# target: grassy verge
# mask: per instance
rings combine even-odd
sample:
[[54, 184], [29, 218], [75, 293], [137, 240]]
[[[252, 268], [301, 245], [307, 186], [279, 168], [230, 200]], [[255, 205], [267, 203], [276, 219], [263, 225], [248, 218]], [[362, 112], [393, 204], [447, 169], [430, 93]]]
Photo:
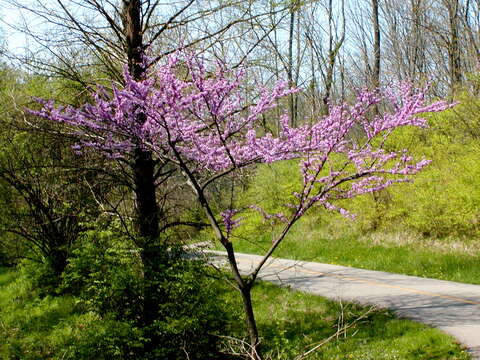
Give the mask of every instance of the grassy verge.
[[[343, 327], [353, 324], [346, 332], [337, 336], [310, 355], [307, 359], [360, 359], [364, 360], [401, 359], [437, 359], [466, 360], [470, 357], [448, 336], [418, 323], [395, 318], [389, 311], [373, 310], [350, 304], [340, 304], [318, 297], [260, 282], [254, 289], [254, 303], [266, 359], [292, 359], [314, 347]], [[75, 297], [60, 297], [39, 299], [29, 287], [27, 282], [15, 272], [0, 269], [0, 359], [70, 359], [72, 352], [87, 360], [92, 350], [87, 347], [105, 339], [111, 338], [112, 334], [103, 334], [100, 330], [109, 330], [97, 324], [105, 319], [97, 319], [94, 314], [81, 312], [75, 305]], [[236, 293], [230, 289], [220, 296], [222, 301], [227, 301], [232, 304], [232, 310], [240, 317], [241, 307]], [[239, 319], [231, 328], [233, 338], [240, 338], [243, 334], [243, 321]], [[95, 359], [103, 359], [102, 354], [95, 354]], [[77, 349], [83, 345], [83, 352]]]
[[[480, 261], [479, 245], [467, 239], [463, 240], [447, 239], [434, 241], [415, 236], [408, 232], [363, 234], [350, 220], [337, 220], [342, 222], [325, 224], [314, 217], [306, 217], [294, 226], [285, 240], [277, 249], [274, 256], [292, 259], [320, 262], [419, 276], [475, 284], [480, 284], [480, 269], [477, 265]], [[245, 236], [241, 234], [233, 240], [236, 251], [240, 252], [262, 254], [271, 245], [272, 235], [272, 229], [258, 228], [247, 232], [259, 234], [253, 240], [251, 235]]]
[[[254, 304], [260, 332], [263, 337], [263, 349], [267, 358], [276, 359], [292, 359], [316, 346], [340, 329], [354, 323], [344, 334], [335, 337], [310, 355], [307, 359], [322, 359], [326, 360], [345, 359], [379, 360], [400, 359], [469, 359], [468, 355], [455, 344], [452, 339], [436, 330], [414, 322], [396, 318], [390, 311], [374, 310], [365, 315], [371, 309], [351, 304], [341, 304], [316, 296], [290, 290], [266, 283], [260, 283], [254, 290]], [[362, 316], [366, 317], [356, 322], [354, 321]]]
[[[40, 299], [36, 290], [32, 288], [28, 280], [17, 272], [12, 270], [0, 269], [0, 359], [16, 359], [29, 360], [52, 359], [99, 359], [125, 359], [122, 355], [115, 356], [119, 342], [129, 341], [131, 335], [126, 327], [118, 322], [113, 322], [94, 313], [82, 311], [78, 304], [79, 300], [71, 296], [45, 297]], [[98, 348], [109, 349], [109, 354], [98, 353]]]

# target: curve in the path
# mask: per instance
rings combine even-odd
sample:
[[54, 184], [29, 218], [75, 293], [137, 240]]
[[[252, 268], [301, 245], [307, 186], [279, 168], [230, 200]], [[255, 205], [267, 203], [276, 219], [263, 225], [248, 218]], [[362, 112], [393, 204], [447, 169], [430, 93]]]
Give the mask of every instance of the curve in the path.
[[[377, 306], [393, 310], [399, 316], [415, 320], [440, 329], [458, 339], [460, 343], [464, 344], [474, 359], [480, 359], [480, 285], [474, 285], [367, 270], [334, 265], [283, 259], [271, 258], [260, 273], [260, 279], [282, 284], [303, 291], [323, 296], [335, 300], [342, 300]], [[237, 262], [241, 272], [248, 273], [261, 260], [262, 256], [246, 254], [237, 254]], [[224, 252], [209, 251], [209, 253], [224, 256]]]

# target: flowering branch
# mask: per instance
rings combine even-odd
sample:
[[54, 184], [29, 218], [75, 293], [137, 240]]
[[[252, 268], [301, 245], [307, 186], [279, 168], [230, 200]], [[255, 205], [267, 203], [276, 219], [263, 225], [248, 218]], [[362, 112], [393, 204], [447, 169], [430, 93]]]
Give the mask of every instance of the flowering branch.
[[[349, 199], [362, 194], [379, 191], [397, 183], [405, 182], [429, 164], [428, 160], [414, 160], [406, 150], [397, 152], [384, 150], [384, 145], [389, 136], [399, 128], [407, 126], [427, 127], [423, 114], [441, 111], [454, 106], [443, 101], [426, 104], [427, 88], [417, 89], [407, 82], [384, 90], [360, 90], [353, 104], [331, 105], [328, 115], [298, 127], [290, 127], [288, 115], [281, 115], [277, 137], [272, 133], [261, 131], [262, 116], [275, 107], [280, 99], [299, 90], [289, 89], [286, 82], [279, 82], [270, 90], [261, 87], [256, 104], [248, 105], [242, 87], [246, 74], [245, 68], [234, 71], [218, 61], [214, 67], [196, 55], [188, 52], [180, 52], [170, 56], [167, 61], [145, 80], [136, 81], [125, 71], [125, 87], [121, 89], [114, 86], [111, 94], [100, 87], [95, 95], [94, 102], [79, 108], [54, 106], [52, 102], [39, 100], [43, 108], [39, 111], [32, 111], [35, 115], [65, 124], [79, 139], [75, 151], [91, 149], [102, 153], [109, 158], [124, 159], [131, 157], [134, 149], [142, 148], [151, 152], [159, 163], [170, 163], [185, 177], [201, 205], [218, 241], [225, 247], [233, 274], [244, 301], [252, 346], [256, 349], [258, 337], [251, 307], [250, 290], [260, 270], [294, 224], [313, 206], [320, 206], [353, 218], [347, 210], [333, 205], [336, 200]], [[285, 205], [291, 210], [290, 214], [266, 214], [257, 203], [251, 207], [263, 214], [266, 219], [278, 219], [284, 223], [283, 229], [247, 280], [240, 277], [230, 236], [234, 228], [240, 225], [240, 219], [233, 219], [238, 210], [224, 209], [217, 215], [213, 210], [205, 190], [208, 185], [242, 168], [260, 163], [270, 163], [299, 158], [302, 184], [292, 203]], [[371, 118], [371, 109], [384, 102], [390, 110]], [[362, 134], [357, 140], [353, 133]]]

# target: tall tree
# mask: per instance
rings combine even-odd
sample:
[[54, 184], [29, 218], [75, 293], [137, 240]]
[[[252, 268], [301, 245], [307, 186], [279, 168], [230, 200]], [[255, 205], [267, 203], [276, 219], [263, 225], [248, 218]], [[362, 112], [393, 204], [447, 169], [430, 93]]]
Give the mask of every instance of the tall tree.
[[459, 31], [460, 22], [460, 18], [459, 0], [445, 0], [445, 5], [448, 11], [449, 29], [449, 37], [447, 49], [449, 61], [450, 83], [452, 93], [462, 84], [462, 74]]
[[[292, 0], [291, 3], [289, 23], [288, 49], [287, 72], [287, 78], [291, 87], [296, 86], [294, 78], [294, 53], [295, 31], [295, 22], [296, 14], [299, 10], [300, 2], [299, 0]], [[296, 98], [294, 94], [289, 95], [289, 106], [291, 122], [293, 126], [296, 124], [297, 112], [297, 107]]]
[[[155, 162], [153, 161], [151, 152], [138, 145], [134, 149], [132, 169], [134, 180], [134, 187], [137, 215], [137, 226], [138, 234], [142, 237], [151, 240], [156, 239], [159, 235], [159, 209], [156, 197], [155, 174]], [[135, 81], [140, 81], [144, 79], [146, 75], [146, 71], [145, 46], [143, 37], [142, 16], [142, 0], [123, 0], [122, 21], [123, 19], [123, 30], [125, 38], [125, 51], [127, 55], [128, 66], [129, 72]], [[138, 111], [136, 117], [135, 122], [139, 124], [144, 124], [146, 120], [145, 115], [142, 111]]]
[[373, 36], [374, 40], [373, 49], [373, 59], [374, 65], [373, 63], [372, 83], [373, 87], [378, 87], [380, 84], [380, 76], [381, 54], [381, 37], [379, 15], [379, 0], [371, 0], [372, 8], [372, 14]]
[[[128, 65], [128, 70], [135, 80], [140, 80], [144, 77], [148, 67], [153, 68], [162, 57], [182, 47], [199, 46], [203, 41], [206, 49], [243, 23], [257, 21], [277, 13], [285, 12], [286, 6], [267, 10], [238, 1], [219, 1], [215, 0], [200, 2], [185, 0], [173, 3], [161, 1], [124, 0], [117, 2], [90, 0], [75, 2], [60, 0], [53, 2], [39, 0], [34, 3], [25, 0], [2, 0], [3, 4], [16, 7], [24, 12], [31, 23], [36, 23], [37, 19], [47, 22], [47, 26], [30, 27], [27, 22], [17, 27], [34, 41], [35, 56], [27, 56], [25, 65], [34, 71], [67, 78], [78, 84], [83, 91], [99, 80], [110, 86], [110, 80], [120, 83], [125, 82], [122, 75], [124, 63]], [[159, 188], [159, 184], [165, 184], [165, 177], [172, 174], [168, 168], [168, 162], [153, 162], [148, 150], [137, 147], [122, 167], [127, 170], [124, 178], [130, 181], [129, 187], [133, 190], [136, 211], [135, 218], [137, 234], [145, 239], [158, 237], [160, 231], [176, 223], [178, 219], [172, 219], [161, 210], [157, 196], [167, 196]], [[220, 12], [222, 21], [206, 21]], [[259, 44], [252, 44], [250, 49], [245, 49], [247, 54]], [[141, 112], [137, 119], [140, 124], [144, 121]], [[196, 30], [188, 31], [189, 27]]]
[[411, 0], [410, 6], [411, 8], [412, 28], [409, 44], [410, 49], [409, 54], [409, 77], [413, 80], [418, 80], [425, 76], [425, 46], [426, 46], [424, 33], [424, 21], [425, 15], [424, 0]]

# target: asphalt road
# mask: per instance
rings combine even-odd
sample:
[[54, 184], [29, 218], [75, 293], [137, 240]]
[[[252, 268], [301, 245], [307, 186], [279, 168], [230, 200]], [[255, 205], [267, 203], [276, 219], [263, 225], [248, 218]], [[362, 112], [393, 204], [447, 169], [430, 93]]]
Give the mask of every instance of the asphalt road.
[[[260, 273], [260, 279], [288, 286], [292, 288], [326, 297], [335, 300], [349, 301], [367, 305], [372, 305], [393, 310], [398, 316], [418, 321], [440, 329], [454, 337], [468, 349], [474, 359], [480, 359], [480, 285], [474, 285], [374, 271], [327, 264], [273, 258], [269, 261]], [[255, 255], [237, 254], [237, 261], [240, 271], [247, 274], [262, 257]], [[222, 252], [207, 251], [213, 255], [226, 255]]]

